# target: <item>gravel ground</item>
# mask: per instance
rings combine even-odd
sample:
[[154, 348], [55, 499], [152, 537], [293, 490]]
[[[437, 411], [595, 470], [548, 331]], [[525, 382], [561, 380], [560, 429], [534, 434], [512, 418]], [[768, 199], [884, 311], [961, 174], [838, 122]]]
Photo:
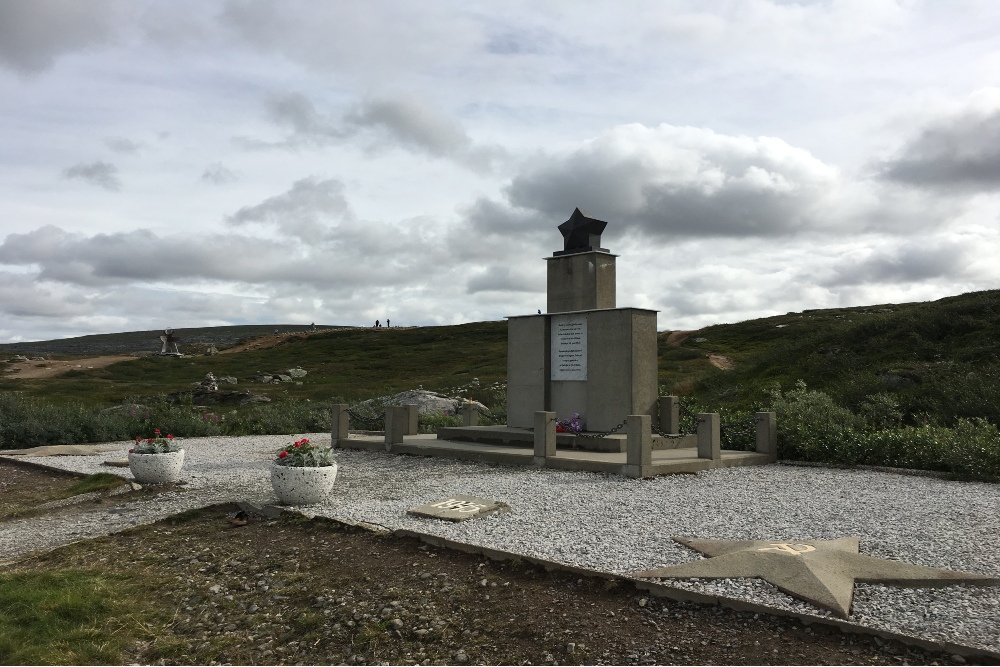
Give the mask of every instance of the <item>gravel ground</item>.
[[[304, 509], [311, 514], [412, 530], [607, 572], [624, 573], [701, 558], [670, 539], [674, 535], [736, 540], [769, 539], [788, 541], [859, 535], [862, 554], [1000, 577], [1000, 485], [957, 482], [868, 471], [781, 466], [735, 468], [642, 480], [599, 474], [482, 465], [449, 460], [342, 450], [337, 484], [327, 503]], [[153, 521], [186, 509], [235, 500], [274, 503], [266, 466], [275, 451], [296, 439], [290, 435], [186, 439], [185, 488], [105, 512], [77, 515], [68, 520], [45, 516], [0, 523], [0, 560]], [[914, 589], [857, 584], [851, 622], [939, 641], [948, 641], [1000, 651], [1000, 587], [965, 587]], [[758, 580], [670, 581], [676, 587], [740, 599], [817, 616], [829, 615]], [[406, 516], [409, 508], [459, 492], [507, 502], [511, 510], [457, 524]], [[100, 463], [123, 457], [130, 443], [122, 443], [121, 453], [37, 459], [44, 464], [85, 473], [117, 471]], [[329, 443], [329, 434], [306, 434], [317, 444]]]

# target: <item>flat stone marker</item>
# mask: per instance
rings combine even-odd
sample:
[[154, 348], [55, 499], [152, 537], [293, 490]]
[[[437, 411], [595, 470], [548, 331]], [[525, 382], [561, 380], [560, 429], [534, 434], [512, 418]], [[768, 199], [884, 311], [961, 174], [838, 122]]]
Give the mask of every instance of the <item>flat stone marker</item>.
[[634, 573], [637, 578], [761, 578], [788, 594], [833, 612], [843, 618], [849, 618], [855, 581], [923, 588], [963, 584], [989, 586], [1000, 584], [1000, 579], [986, 575], [922, 566], [899, 561], [879, 559], [859, 553], [859, 539], [856, 535], [832, 540], [809, 540], [798, 542], [768, 541], [737, 541], [672, 537], [675, 541], [706, 555], [706, 559]]
[[423, 505], [410, 509], [407, 513], [411, 515], [442, 519], [457, 522], [475, 518], [502, 508], [508, 507], [504, 503], [466, 495], [454, 495], [447, 498], [428, 504]]

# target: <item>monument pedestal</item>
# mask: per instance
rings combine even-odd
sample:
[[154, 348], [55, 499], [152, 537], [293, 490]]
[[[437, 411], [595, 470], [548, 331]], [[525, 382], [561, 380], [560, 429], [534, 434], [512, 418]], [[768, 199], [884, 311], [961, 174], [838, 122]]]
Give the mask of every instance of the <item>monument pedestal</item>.
[[507, 425], [516, 428], [532, 428], [534, 412], [541, 410], [555, 412], [558, 419], [569, 419], [578, 412], [588, 432], [605, 432], [620, 424], [630, 414], [657, 415], [657, 378], [656, 311], [634, 308], [614, 308], [539, 315], [508, 317]]

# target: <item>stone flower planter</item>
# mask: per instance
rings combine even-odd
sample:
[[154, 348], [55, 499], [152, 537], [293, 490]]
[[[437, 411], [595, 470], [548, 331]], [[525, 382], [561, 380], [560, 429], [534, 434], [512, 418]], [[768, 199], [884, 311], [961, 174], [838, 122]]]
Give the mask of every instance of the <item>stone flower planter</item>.
[[159, 484], [176, 482], [180, 480], [185, 451], [182, 449], [176, 452], [149, 454], [128, 453], [129, 469], [138, 483]]
[[299, 467], [283, 466], [271, 463], [270, 474], [272, 486], [281, 504], [288, 505], [309, 505], [319, 503], [332, 491], [339, 466], [335, 463], [330, 466], [316, 467]]

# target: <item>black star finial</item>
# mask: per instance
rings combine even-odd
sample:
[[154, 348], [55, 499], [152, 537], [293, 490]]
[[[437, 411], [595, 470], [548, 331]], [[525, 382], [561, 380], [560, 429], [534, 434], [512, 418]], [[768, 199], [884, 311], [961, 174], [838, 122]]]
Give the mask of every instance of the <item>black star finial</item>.
[[608, 223], [604, 221], [589, 217], [577, 207], [570, 218], [558, 227], [564, 238], [564, 250], [553, 254], [559, 255], [598, 250], [604, 250], [600, 247], [601, 235]]

